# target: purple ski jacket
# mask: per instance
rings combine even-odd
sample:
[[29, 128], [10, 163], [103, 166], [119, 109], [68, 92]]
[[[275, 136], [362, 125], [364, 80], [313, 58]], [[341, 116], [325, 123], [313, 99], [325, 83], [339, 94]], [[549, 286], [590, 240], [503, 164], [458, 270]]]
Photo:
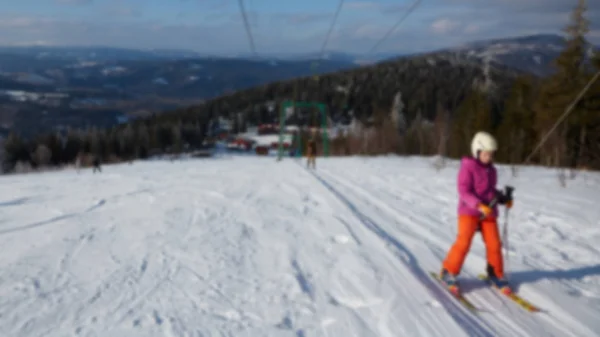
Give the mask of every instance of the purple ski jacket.
[[[480, 216], [481, 212], [476, 207], [482, 203], [488, 205], [498, 194], [496, 189], [497, 179], [497, 171], [493, 164], [484, 164], [471, 156], [462, 158], [457, 181], [459, 198], [458, 215], [465, 215]], [[494, 205], [493, 212], [493, 217], [498, 217], [498, 208]]]

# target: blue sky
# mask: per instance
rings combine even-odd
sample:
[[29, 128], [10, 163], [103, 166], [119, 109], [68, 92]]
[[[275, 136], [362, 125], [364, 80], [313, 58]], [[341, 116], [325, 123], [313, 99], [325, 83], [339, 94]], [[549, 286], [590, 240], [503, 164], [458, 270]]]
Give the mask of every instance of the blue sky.
[[[0, 3], [0, 44], [96, 45], [136, 48], [165, 48], [188, 49], [212, 54], [227, 55], [250, 52], [237, 0], [6, 0]], [[569, 13], [573, 6], [574, 0], [423, 0], [421, 4], [379, 48], [377, 52], [409, 53], [453, 46], [474, 40], [530, 34], [558, 32], [567, 22]], [[339, 2], [335, 0], [244, 0], [258, 53], [301, 53], [319, 51]], [[331, 50], [365, 54], [406, 11], [413, 1], [395, 0], [346, 0], [327, 48]], [[588, 16], [592, 23], [589, 39], [600, 45], [600, 1], [588, 1]]]

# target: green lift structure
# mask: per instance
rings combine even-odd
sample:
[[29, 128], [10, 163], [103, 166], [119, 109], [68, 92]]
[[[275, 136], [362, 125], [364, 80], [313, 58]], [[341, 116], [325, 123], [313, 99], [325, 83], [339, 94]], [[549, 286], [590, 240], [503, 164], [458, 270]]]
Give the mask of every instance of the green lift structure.
[[[284, 150], [283, 146], [286, 120], [286, 110], [289, 108], [317, 108], [320, 113], [323, 144], [323, 153], [325, 157], [329, 156], [329, 146], [328, 127], [326, 110], [326, 106], [324, 103], [316, 102], [304, 102], [284, 101], [281, 105], [279, 120], [279, 132], [278, 155], [278, 160], [282, 159]], [[296, 139], [294, 141], [296, 144], [296, 157], [302, 157], [302, 148], [301, 129], [299, 129], [296, 135]]]

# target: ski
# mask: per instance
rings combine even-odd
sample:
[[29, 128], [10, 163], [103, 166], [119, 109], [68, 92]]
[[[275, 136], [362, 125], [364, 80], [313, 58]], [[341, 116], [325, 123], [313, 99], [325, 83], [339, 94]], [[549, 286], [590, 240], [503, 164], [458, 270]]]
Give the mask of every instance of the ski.
[[481, 274], [478, 277], [500, 293], [508, 298], [514, 302], [525, 310], [529, 312], [539, 312], [540, 310], [539, 308], [530, 302], [520, 296], [514, 292], [507, 294], [502, 292], [496, 287], [491, 284], [488, 279], [487, 275]]
[[439, 276], [439, 274], [434, 272], [430, 272], [430, 275], [440, 283], [444, 288], [449, 293], [469, 310], [475, 314], [478, 310], [472, 303], [461, 294], [452, 293], [444, 283]]

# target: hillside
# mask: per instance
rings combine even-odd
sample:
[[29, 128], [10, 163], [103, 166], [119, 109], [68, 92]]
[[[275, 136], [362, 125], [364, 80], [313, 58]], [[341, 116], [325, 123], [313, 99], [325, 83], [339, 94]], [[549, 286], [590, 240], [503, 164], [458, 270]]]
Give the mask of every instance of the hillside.
[[442, 258], [455, 237], [456, 198], [455, 193], [456, 163], [436, 174], [427, 158], [354, 158], [318, 160], [314, 175], [290, 159], [277, 163], [269, 158], [222, 158], [176, 162], [142, 162], [104, 167], [104, 173], [66, 171], [35, 175], [2, 177], [0, 233], [0, 336], [83, 336], [146, 337], [163, 336], [392, 337], [403, 336], [594, 337], [600, 330], [600, 294], [599, 207], [594, 207], [600, 180], [597, 174], [583, 173], [565, 188], [559, 187], [554, 170], [524, 168], [518, 178], [509, 181], [510, 169], [499, 169], [500, 184], [509, 183], [516, 187], [517, 202], [510, 215], [508, 276], [520, 294], [544, 309], [542, 313], [527, 313], [475, 279], [485, 268], [485, 250], [477, 235], [461, 275], [467, 297], [484, 311], [476, 315], [461, 308], [427, 273], [439, 270]]
[[[530, 35], [475, 41], [451, 48], [427, 52], [425, 54], [437, 53], [458, 56], [465, 58], [474, 58], [484, 61], [494, 62], [539, 76], [545, 76], [554, 72], [553, 61], [565, 46], [565, 39], [562, 35], [550, 34]], [[419, 54], [402, 52], [392, 53], [385, 53], [363, 56], [334, 51], [326, 54], [325, 58], [329, 60], [335, 60], [351, 62], [357, 65], [370, 64], [391, 60], [399, 57], [414, 56]], [[281, 57], [291, 60], [315, 59], [321, 56], [314, 53], [303, 55], [273, 55], [272, 57]], [[597, 46], [589, 46], [590, 50], [600, 48]]]
[[[117, 124], [124, 120], [193, 105], [206, 100], [259, 86], [317, 74], [323, 74], [359, 68], [364, 62], [382, 61], [386, 69], [398, 59], [390, 54], [373, 55], [369, 60], [361, 60], [359, 56], [338, 52], [328, 52], [316, 67], [314, 61], [319, 55], [312, 53], [301, 55], [263, 55], [258, 59], [210, 57], [189, 51], [167, 50], [135, 50], [100, 47], [0, 47], [0, 118], [3, 122], [2, 126], [29, 135], [53, 129], [87, 126], [105, 127]], [[563, 37], [551, 35], [537, 35], [523, 37], [474, 42], [460, 47], [418, 55], [405, 55], [398, 60], [430, 58], [464, 64], [463, 70], [450, 71], [449, 80], [444, 83], [468, 83], [473, 78], [468, 64], [483, 66], [489, 62], [500, 72], [513, 73], [518, 70], [543, 76], [551, 72], [551, 61], [565, 43]], [[68, 95], [62, 100], [49, 102], [26, 98], [23, 93], [17, 98], [3, 98], [3, 92], [16, 90], [40, 94], [59, 93]], [[425, 65], [426, 69], [407, 70], [410, 77], [417, 76], [421, 82], [440, 81], [428, 77], [439, 76]], [[352, 75], [356, 89], [373, 86], [370, 76], [357, 78]], [[402, 92], [405, 100], [414, 90], [411, 80], [405, 78]], [[332, 92], [328, 85], [319, 84], [318, 89]], [[389, 77], [398, 75], [377, 72], [377, 76]], [[424, 107], [428, 116], [432, 116], [431, 107]], [[370, 68], [356, 70], [362, 74], [368, 73]], [[331, 78], [348, 77], [342, 74], [327, 76]], [[257, 99], [251, 99], [251, 105], [261, 104]], [[386, 86], [390, 85], [389, 79], [382, 79]], [[99, 117], [99, 113], [106, 112], [108, 117]], [[362, 94], [373, 97], [374, 92]], [[451, 91], [461, 91], [456, 88], [447, 88]], [[339, 95], [331, 92], [327, 97]], [[325, 99], [322, 95], [313, 99]], [[411, 116], [416, 114], [411, 107]], [[448, 107], [455, 106], [447, 102]], [[28, 115], [27, 119], [19, 118]]]
[[272, 107], [286, 100], [321, 102], [326, 104], [334, 124], [348, 122], [350, 116], [366, 122], [376, 113], [389, 113], [395, 97], [399, 94], [403, 103], [405, 117], [410, 121], [420, 112], [423, 117], [432, 119], [440, 108], [453, 111], [472, 88], [484, 88], [497, 113], [515, 78], [524, 73], [493, 63], [485, 66], [479, 59], [439, 53], [434, 53], [418, 56], [408, 57], [319, 76], [271, 83], [217, 98], [200, 105], [186, 109], [185, 111], [194, 111], [203, 115], [224, 115], [231, 118], [242, 112], [251, 124], [272, 123], [278, 118], [279, 112]]
[[[145, 97], [155, 95], [162, 97], [178, 99], [204, 99], [268, 83], [312, 74], [312, 61], [261, 61], [229, 59], [192, 59], [194, 60], [158, 61], [121, 61], [108, 64], [96, 64], [76, 66], [62, 70], [61, 77], [69, 80], [57, 85], [68, 87], [110, 87], [119, 89], [133, 96]], [[319, 73], [336, 71], [349, 66], [340, 63], [324, 61], [314, 70]]]

